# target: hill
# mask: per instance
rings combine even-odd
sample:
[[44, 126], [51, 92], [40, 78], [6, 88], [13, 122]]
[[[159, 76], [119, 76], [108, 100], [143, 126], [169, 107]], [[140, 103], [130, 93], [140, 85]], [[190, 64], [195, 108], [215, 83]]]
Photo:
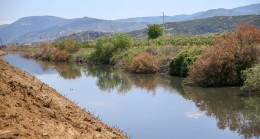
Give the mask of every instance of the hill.
[[[254, 4], [252, 5], [244, 6], [231, 9], [227, 9], [221, 8], [217, 9], [213, 9], [196, 13], [189, 15], [181, 14], [183, 15], [169, 16], [165, 16], [165, 22], [174, 22], [185, 21], [190, 20], [207, 18], [217, 16], [230, 16], [249, 15], [260, 15], [260, 4]], [[116, 21], [125, 22], [134, 22], [138, 23], [157, 24], [162, 24], [162, 16], [155, 16], [151, 17], [138, 17], [136, 18], [120, 19]]]
[[74, 33], [68, 36], [64, 36], [59, 38], [60, 39], [71, 38], [79, 42], [82, 42], [90, 40], [94, 40], [105, 35], [109, 35], [114, 33], [110, 32], [104, 32], [88, 31], [81, 31], [83, 32], [75, 33]]
[[[22, 18], [15, 22], [11, 24], [4, 27], [5, 28], [0, 29], [0, 37], [2, 38], [3, 42], [3, 43], [18, 42], [20, 37], [26, 39], [26, 34], [33, 32], [35, 32], [45, 30], [51, 27], [58, 27], [67, 24], [67, 20], [62, 18], [50, 16], [35, 16], [33, 17], [28, 17]], [[32, 39], [33, 41], [33, 38], [29, 38]]]
[[59, 37], [68, 35], [86, 30], [90, 30], [102, 32], [126, 32], [144, 28], [147, 26], [142, 23], [123, 23], [115, 21], [98, 19], [85, 17], [83, 18], [70, 19], [66, 19], [58, 17], [50, 16], [34, 16], [22, 18], [15, 22], [9, 25], [5, 25], [5, 26], [0, 28], [0, 36], [2, 39], [4, 44], [11, 43], [27, 43], [43, 41], [48, 40], [53, 40], [59, 38]]
[[[217, 33], [221, 33], [232, 30], [238, 26], [242, 23], [247, 23], [260, 27], [260, 15], [246, 15], [244, 16], [219, 16], [203, 19], [199, 19], [187, 21], [179, 22], [174, 22], [166, 23], [165, 26], [165, 34], [184, 34], [188, 35], [190, 34], [197, 35], [202, 34]], [[146, 29], [141, 29], [143, 30], [140, 30], [129, 32], [133, 37], [145, 37], [146, 35]]]
[[[95, 39], [95, 34], [103, 35], [101, 32], [130, 32], [136, 30], [145, 29], [148, 23], [162, 23], [162, 17], [157, 16], [153, 17], [143, 17], [126, 19], [114, 20], [105, 20], [87, 17], [71, 19], [66, 19], [58, 17], [52, 16], [32, 16], [22, 18], [11, 24], [7, 25], [0, 25], [0, 37], [4, 44], [13, 43], [25, 44], [35, 42], [48, 41], [57, 39], [63, 36], [68, 36], [74, 33], [77, 33], [88, 30], [89, 31], [95, 31], [96, 33], [91, 33]], [[228, 27], [222, 26], [218, 22], [219, 27], [208, 25], [205, 21], [199, 20], [194, 22], [194, 19], [203, 19], [218, 16], [232, 16], [243, 15], [247, 14], [260, 15], [260, 4], [256, 4], [252, 5], [230, 9], [214, 9], [197, 13], [189, 15], [165, 16], [165, 22], [177, 22], [186, 23], [183, 25], [176, 23], [166, 23], [168, 33], [172, 33], [199, 34], [215, 32], [223, 32], [220, 30], [226, 30], [230, 29], [235, 22], [240, 23], [239, 21], [225, 21]], [[197, 25], [201, 29], [195, 28], [191, 29], [191, 26], [187, 26], [187, 24]], [[134, 36], [142, 36], [142, 34], [136, 34]], [[189, 21], [192, 20], [190, 23], [182, 21]], [[175, 28], [174, 32], [171, 28]], [[205, 28], [201, 26], [206, 25]], [[137, 33], [140, 31], [135, 31]], [[231, 25], [228, 23], [231, 22]], [[189, 27], [186, 29], [185, 27]], [[85, 34], [83, 33], [81, 36]]]
[[5, 27], [9, 25], [3, 24], [5, 25], [0, 25], [0, 29], [4, 28]]

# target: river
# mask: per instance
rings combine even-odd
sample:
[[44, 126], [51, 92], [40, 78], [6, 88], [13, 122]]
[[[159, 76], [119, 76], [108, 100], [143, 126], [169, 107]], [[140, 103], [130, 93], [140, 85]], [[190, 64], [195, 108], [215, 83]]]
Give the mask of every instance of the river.
[[133, 74], [107, 66], [93, 66], [81, 65], [70, 63], [59, 63], [39, 61], [23, 58], [18, 54], [9, 54], [3, 58], [13, 65], [35, 76], [42, 81], [55, 89], [81, 107], [84, 108], [99, 118], [103, 122], [111, 126], [115, 126], [124, 131], [132, 139], [229, 139], [256, 138], [260, 138], [260, 96], [250, 97], [243, 92], [238, 88], [204, 88], [181, 86], [182, 79], [168, 76], [146, 75]]

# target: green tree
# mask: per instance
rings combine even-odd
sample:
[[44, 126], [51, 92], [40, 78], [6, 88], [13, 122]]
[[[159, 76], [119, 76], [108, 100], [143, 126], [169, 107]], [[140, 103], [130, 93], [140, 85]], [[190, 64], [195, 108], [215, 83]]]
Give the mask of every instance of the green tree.
[[148, 38], [150, 39], [154, 39], [158, 38], [158, 37], [163, 35], [163, 29], [160, 25], [156, 24], [151, 24], [149, 25], [148, 26]]

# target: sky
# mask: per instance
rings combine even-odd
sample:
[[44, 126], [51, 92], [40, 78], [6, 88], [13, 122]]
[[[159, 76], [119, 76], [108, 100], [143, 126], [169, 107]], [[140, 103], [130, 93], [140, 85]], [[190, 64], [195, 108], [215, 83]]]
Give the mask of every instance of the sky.
[[161, 16], [163, 11], [164, 13], [169, 16], [184, 14], [192, 14], [197, 12], [204, 11], [211, 9], [224, 8], [229, 9], [237, 7], [244, 6], [252, 4], [260, 3], [260, 0], [0, 0], [0, 24], [8, 24], [13, 22], [23, 17], [32, 16], [41, 16], [45, 15], [56, 16], [70, 19], [73, 18], [89, 17], [110, 20], [135, 17], [154, 16]]

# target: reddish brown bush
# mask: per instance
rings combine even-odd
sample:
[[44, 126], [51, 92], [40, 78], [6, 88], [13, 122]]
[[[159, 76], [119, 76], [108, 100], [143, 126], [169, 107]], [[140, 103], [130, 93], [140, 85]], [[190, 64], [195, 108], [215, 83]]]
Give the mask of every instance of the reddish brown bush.
[[234, 31], [234, 35], [238, 41], [239, 43], [239, 45], [237, 47], [235, 56], [236, 58], [236, 64], [239, 71], [245, 70], [247, 68], [251, 67], [257, 59], [259, 54], [260, 53], [258, 47], [257, 49], [257, 44], [259, 44], [260, 42], [260, 29], [254, 26], [247, 24], [241, 24], [239, 28], [238, 28]]
[[71, 55], [68, 51], [64, 50], [57, 50], [55, 51], [51, 54], [50, 60], [51, 59], [53, 61], [68, 61]]
[[228, 86], [241, 85], [242, 81], [240, 76], [240, 72], [251, 66], [257, 61], [257, 53], [259, 53], [256, 48], [256, 44], [260, 42], [260, 29], [257, 28], [251, 25], [245, 24], [241, 24], [234, 32], [228, 33], [224, 36], [218, 37], [215, 38], [215, 44], [213, 48], [208, 48], [201, 57], [197, 59], [189, 69], [189, 75], [187, 79], [189, 83], [201, 86]]
[[133, 72], [138, 73], [153, 73], [157, 71], [158, 69], [158, 65], [152, 54], [148, 53], [143, 53], [139, 54], [135, 57], [133, 59], [130, 63], [128, 67], [126, 68]]

